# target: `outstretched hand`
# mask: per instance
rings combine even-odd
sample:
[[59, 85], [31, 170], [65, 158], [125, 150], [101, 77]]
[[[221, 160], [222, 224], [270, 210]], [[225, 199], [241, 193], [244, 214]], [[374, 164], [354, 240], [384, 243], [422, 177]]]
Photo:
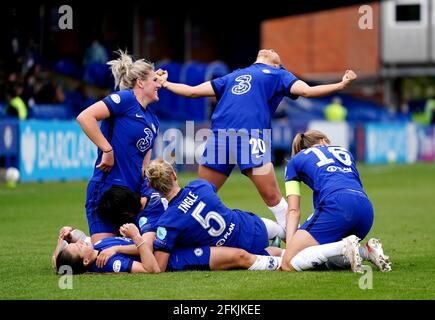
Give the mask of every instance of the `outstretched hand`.
[[353, 81], [357, 78], [357, 77], [356, 73], [352, 70], [346, 70], [346, 71], [342, 79], [342, 81], [344, 85], [344, 87], [346, 87]]

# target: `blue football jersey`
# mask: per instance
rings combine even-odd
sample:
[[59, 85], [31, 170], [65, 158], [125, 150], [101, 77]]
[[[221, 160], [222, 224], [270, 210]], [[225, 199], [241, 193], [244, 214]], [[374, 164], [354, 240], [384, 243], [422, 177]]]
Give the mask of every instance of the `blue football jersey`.
[[[95, 262], [90, 266], [89, 272], [100, 272], [104, 273], [111, 272], [130, 272], [132, 265], [134, 261], [140, 261], [140, 256], [134, 256], [117, 253], [110, 258], [107, 262], [103, 268], [98, 268]], [[109, 237], [103, 239], [99, 241], [94, 244], [94, 249], [101, 251], [109, 248], [114, 246], [123, 245], [131, 245], [135, 243], [131, 239], [119, 237]]]
[[335, 191], [343, 189], [349, 189], [364, 192], [362, 184], [352, 155], [349, 151], [342, 147], [334, 146], [316, 146], [301, 151], [297, 154], [288, 162], [285, 173], [285, 181], [301, 181], [308, 185], [313, 191], [313, 203], [315, 209], [318, 205], [328, 194], [330, 194]]
[[262, 223], [260, 218], [251, 213], [238, 210], [231, 210], [224, 205], [216, 194], [216, 188], [207, 181], [199, 179], [191, 182], [176, 195], [168, 204], [168, 208], [165, 213], [161, 216], [157, 223], [156, 238], [154, 242], [154, 249], [167, 252], [171, 252], [174, 247], [180, 248], [200, 246], [226, 246], [237, 247], [248, 250], [252, 248], [255, 239], [256, 230], [252, 230], [258, 225], [258, 219]]
[[148, 201], [144, 209], [137, 215], [136, 220], [136, 224], [139, 229], [141, 234], [148, 232], [155, 232], [157, 227], [157, 222], [158, 220], [168, 207], [168, 201], [157, 192], [156, 191], [148, 196]]
[[229, 74], [211, 81], [212, 86], [218, 99], [218, 103], [213, 113], [211, 127], [212, 130], [223, 129], [267, 129], [271, 128], [271, 118], [282, 99], [286, 96], [294, 98], [297, 97], [290, 94], [290, 87], [299, 79], [282, 67], [275, 67], [260, 63], [256, 63], [246, 68], [236, 70]]
[[[195, 269], [203, 270], [208, 265], [210, 253], [209, 252], [209, 248], [190, 248], [189, 250], [183, 249], [175, 249], [170, 256], [168, 262], [167, 270], [176, 271]], [[117, 253], [108, 260], [104, 267], [101, 268], [97, 267], [95, 261], [90, 267], [89, 272], [107, 273], [130, 272], [133, 264], [135, 261], [141, 263], [139, 255], [129, 255]], [[134, 242], [130, 238], [114, 237], [108, 237], [99, 241], [94, 245], [94, 249], [100, 251], [119, 245], [134, 245]], [[209, 254], [202, 257], [203, 251]], [[198, 262], [202, 262], [201, 266]], [[201, 250], [199, 255], [198, 250]]]
[[[105, 181], [112, 184], [125, 186], [130, 188], [134, 192], [140, 192], [142, 184], [142, 174], [141, 170], [144, 157], [148, 150], [152, 149], [158, 133], [159, 122], [157, 118], [150, 108], [143, 109], [137, 100], [132, 90], [124, 90], [113, 93], [102, 100], [106, 105], [110, 112], [110, 117], [101, 121], [101, 131], [114, 149], [115, 162], [110, 172], [105, 173], [95, 167], [92, 181], [102, 181], [104, 176]], [[95, 165], [101, 163], [102, 152], [98, 149], [98, 156]]]

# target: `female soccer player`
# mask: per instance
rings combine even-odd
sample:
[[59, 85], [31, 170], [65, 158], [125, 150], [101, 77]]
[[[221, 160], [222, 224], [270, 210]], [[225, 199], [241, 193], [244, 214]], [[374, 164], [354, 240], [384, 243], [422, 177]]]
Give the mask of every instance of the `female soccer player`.
[[[285, 176], [288, 205], [286, 237], [287, 247], [283, 258], [282, 269], [289, 271], [295, 270], [300, 271], [312, 268], [313, 265], [320, 264], [325, 261], [325, 256], [341, 255], [345, 249], [347, 240], [349, 245], [357, 246], [359, 240], [364, 238], [368, 234], [373, 222], [373, 207], [363, 188], [353, 157], [345, 148], [330, 145], [330, 141], [326, 135], [316, 130], [311, 130], [295, 136], [292, 146], [292, 158], [287, 164]], [[361, 258], [370, 260], [376, 264], [381, 271], [390, 271], [391, 267], [388, 257], [383, 254], [381, 243], [376, 239], [370, 239], [364, 247], [357, 251], [350, 261], [352, 270], [358, 272], [361, 264]], [[313, 190], [313, 199], [314, 213], [298, 228], [300, 217], [300, 184], [301, 180]], [[346, 241], [339, 241], [347, 236]]]
[[[152, 148], [157, 134], [159, 123], [154, 113], [148, 108], [148, 104], [159, 100], [157, 92], [161, 87], [158, 81], [152, 64], [142, 59], [134, 61], [125, 52], [119, 51], [119, 58], [108, 62], [110, 66], [115, 79], [115, 85], [121, 90], [110, 95], [92, 105], [79, 114], [77, 120], [85, 133], [99, 149], [94, 172], [87, 189], [86, 211], [92, 243], [109, 236], [113, 236], [117, 233], [118, 228], [100, 219], [97, 209], [98, 202], [103, 192], [113, 185], [119, 185], [126, 186], [135, 191], [140, 192], [143, 179], [143, 171], [150, 160]], [[101, 129], [97, 123], [101, 120]]]
[[219, 100], [211, 118], [211, 127], [212, 133], [208, 138], [202, 161], [199, 167], [199, 177], [208, 181], [219, 189], [225, 182], [237, 163], [240, 170], [252, 180], [265, 203], [275, 216], [279, 224], [285, 229], [285, 216], [287, 209], [287, 203], [281, 194], [271, 161], [271, 118], [282, 99], [286, 96], [294, 99], [300, 96], [309, 98], [329, 95], [345, 88], [356, 78], [356, 74], [350, 70], [346, 71], [341, 82], [332, 84], [315, 86], [311, 87], [281, 66], [281, 60], [278, 54], [272, 49], [259, 50], [256, 62], [247, 68], [239, 69], [225, 76], [194, 86], [168, 82], [166, 71], [158, 72], [159, 80], [164, 88], [176, 94], [187, 97], [210, 97], [214, 96]]
[[149, 182], [149, 186], [160, 192], [168, 200], [168, 207], [157, 221], [156, 236], [154, 243], [155, 255], [161, 269], [165, 269], [170, 253], [175, 247], [206, 246], [225, 246], [241, 248], [253, 254], [268, 255], [270, 248], [266, 249], [269, 245], [268, 240], [283, 230], [281, 226], [271, 221], [266, 228], [267, 219], [262, 219], [254, 214], [236, 209], [229, 209], [223, 204], [216, 193], [216, 188], [206, 180], [200, 179], [192, 181], [182, 189], [178, 186], [177, 176], [171, 164], [162, 160], [152, 160], [148, 166], [145, 172]]
[[[280, 257], [262, 256], [251, 254], [242, 249], [225, 247], [207, 247], [209, 246], [176, 249], [172, 252], [166, 268], [161, 270], [158, 266], [152, 251], [144, 238], [140, 236], [138, 228], [133, 224], [124, 224], [119, 231], [127, 237], [107, 237], [94, 244], [70, 235], [75, 230], [68, 226], [61, 228], [57, 245], [52, 257], [52, 265], [55, 272], [62, 273], [62, 266], [69, 266], [74, 274], [80, 274], [88, 271], [100, 273], [117, 272], [144, 273], [157, 273], [165, 271], [246, 269], [253, 270], [275, 270], [279, 267]], [[108, 251], [114, 251], [108, 258], [100, 259], [101, 254]], [[82, 232], [78, 231], [84, 236]]]

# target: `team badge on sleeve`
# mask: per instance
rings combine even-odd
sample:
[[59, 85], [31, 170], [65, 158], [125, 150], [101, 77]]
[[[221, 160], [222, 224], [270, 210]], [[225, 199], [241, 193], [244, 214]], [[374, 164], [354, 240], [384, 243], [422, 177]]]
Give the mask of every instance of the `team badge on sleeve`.
[[157, 238], [161, 240], [164, 240], [165, 239], [167, 234], [167, 230], [163, 227], [158, 227], [157, 230]]
[[145, 217], [141, 217], [139, 220], [139, 227], [141, 228], [147, 223], [148, 219]]
[[115, 273], [120, 272], [121, 268], [121, 261], [119, 260], [115, 260], [113, 263], [112, 268], [113, 266], [113, 270]]
[[115, 102], [117, 104], [119, 104], [121, 100], [120, 96], [117, 94], [111, 94], [110, 97], [114, 103]]

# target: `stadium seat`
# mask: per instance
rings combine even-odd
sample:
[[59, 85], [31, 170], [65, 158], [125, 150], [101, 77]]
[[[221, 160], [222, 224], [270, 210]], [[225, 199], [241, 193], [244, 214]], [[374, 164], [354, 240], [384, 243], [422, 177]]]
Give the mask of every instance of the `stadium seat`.
[[[155, 112], [160, 119], [169, 120], [179, 120], [183, 119], [183, 111], [180, 106], [180, 102], [183, 97], [178, 96], [167, 90], [161, 89], [158, 93], [159, 97], [159, 101], [150, 105], [151, 109]], [[180, 82], [180, 78], [181, 64], [173, 61], [164, 60], [156, 63], [155, 69], [162, 69], [168, 71], [168, 81], [175, 82]]]
[[204, 81], [208, 81], [225, 75], [231, 72], [229, 68], [224, 62], [220, 61], [214, 61], [208, 65], [205, 72]]
[[[181, 107], [184, 111], [184, 120], [192, 120], [201, 121], [206, 120], [208, 115], [207, 110], [207, 102], [206, 98], [181, 98]], [[207, 64], [192, 61], [184, 64], [181, 70], [180, 75], [180, 82], [193, 86], [201, 84], [205, 81], [205, 77], [207, 66]]]
[[71, 119], [74, 117], [73, 113], [71, 109], [68, 105], [64, 104], [38, 104], [29, 109], [29, 118], [36, 119], [46, 119], [44, 120], [51, 119], [64, 120]]
[[112, 87], [114, 86], [114, 82], [109, 66], [105, 64], [99, 63], [92, 63], [86, 66], [85, 71], [83, 78], [84, 81], [90, 84], [105, 88]]
[[73, 77], [79, 79], [83, 77], [83, 68], [72, 61], [68, 59], [63, 59], [58, 61], [54, 64], [54, 70], [67, 76]]

